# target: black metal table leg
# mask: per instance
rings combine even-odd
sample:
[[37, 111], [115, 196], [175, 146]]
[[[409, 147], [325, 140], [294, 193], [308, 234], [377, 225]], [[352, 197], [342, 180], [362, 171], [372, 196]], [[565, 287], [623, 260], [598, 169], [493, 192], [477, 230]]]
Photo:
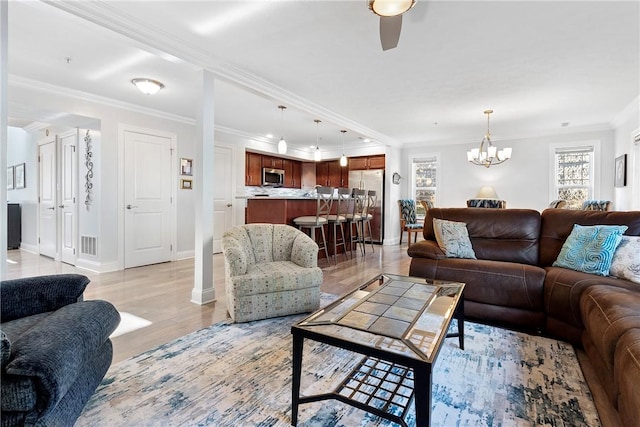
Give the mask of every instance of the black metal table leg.
[[299, 401], [301, 381], [302, 354], [303, 352], [303, 342], [304, 338], [294, 332], [293, 335], [293, 354], [292, 397], [292, 419], [291, 423], [294, 427], [297, 425]]
[[430, 427], [431, 410], [432, 378], [430, 365], [424, 365], [423, 367], [414, 367], [414, 400], [416, 419], [416, 427]]

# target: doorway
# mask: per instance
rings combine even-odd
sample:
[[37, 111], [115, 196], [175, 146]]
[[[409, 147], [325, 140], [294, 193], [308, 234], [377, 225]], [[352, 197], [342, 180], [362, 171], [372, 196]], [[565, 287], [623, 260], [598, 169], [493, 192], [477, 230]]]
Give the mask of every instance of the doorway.
[[172, 162], [175, 137], [158, 131], [127, 128], [123, 130], [124, 168], [124, 268], [128, 268], [170, 261], [172, 257], [172, 225], [173, 221], [172, 202]]

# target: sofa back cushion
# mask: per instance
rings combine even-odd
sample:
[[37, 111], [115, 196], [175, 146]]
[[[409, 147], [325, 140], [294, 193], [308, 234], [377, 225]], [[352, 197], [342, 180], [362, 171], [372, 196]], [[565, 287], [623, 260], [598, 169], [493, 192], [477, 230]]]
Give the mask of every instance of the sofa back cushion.
[[564, 243], [573, 229], [574, 223], [585, 226], [598, 225], [625, 225], [629, 228], [623, 233], [628, 236], [640, 236], [640, 211], [595, 211], [579, 210], [547, 209], [542, 212], [541, 218], [540, 247], [539, 263], [544, 267], [551, 266], [558, 257]]
[[427, 211], [423, 234], [426, 240], [436, 240], [433, 227], [433, 219], [435, 218], [466, 223], [468, 232], [475, 254], [478, 259], [514, 262], [537, 265], [538, 261], [538, 239], [540, 232], [540, 213], [534, 210], [524, 209], [493, 209], [471, 208], [434, 208]]

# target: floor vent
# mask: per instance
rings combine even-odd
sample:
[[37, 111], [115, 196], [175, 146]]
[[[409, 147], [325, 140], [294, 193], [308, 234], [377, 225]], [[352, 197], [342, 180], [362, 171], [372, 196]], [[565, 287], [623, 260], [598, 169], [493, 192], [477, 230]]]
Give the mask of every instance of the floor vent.
[[97, 237], [93, 236], [81, 236], [81, 247], [80, 249], [82, 254], [86, 255], [97, 256]]

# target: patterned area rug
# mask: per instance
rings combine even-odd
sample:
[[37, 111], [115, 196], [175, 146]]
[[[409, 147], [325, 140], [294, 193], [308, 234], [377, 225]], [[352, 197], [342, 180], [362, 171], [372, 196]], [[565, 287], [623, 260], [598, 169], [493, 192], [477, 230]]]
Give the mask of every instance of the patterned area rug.
[[[86, 408], [75, 426], [289, 426], [291, 422], [291, 343], [290, 326], [304, 316], [292, 316], [241, 324], [218, 323], [112, 366]], [[465, 322], [465, 351], [459, 350], [457, 338], [446, 339], [436, 363], [433, 376], [432, 426], [600, 426], [599, 419], [573, 349], [566, 343], [483, 325]], [[339, 382], [361, 358], [355, 354], [305, 341], [302, 388], [304, 394], [323, 392]], [[394, 424], [333, 400], [301, 405], [298, 425], [307, 427], [334, 426], [390, 426]], [[414, 416], [411, 410], [408, 416], [408, 425], [414, 425]]]

